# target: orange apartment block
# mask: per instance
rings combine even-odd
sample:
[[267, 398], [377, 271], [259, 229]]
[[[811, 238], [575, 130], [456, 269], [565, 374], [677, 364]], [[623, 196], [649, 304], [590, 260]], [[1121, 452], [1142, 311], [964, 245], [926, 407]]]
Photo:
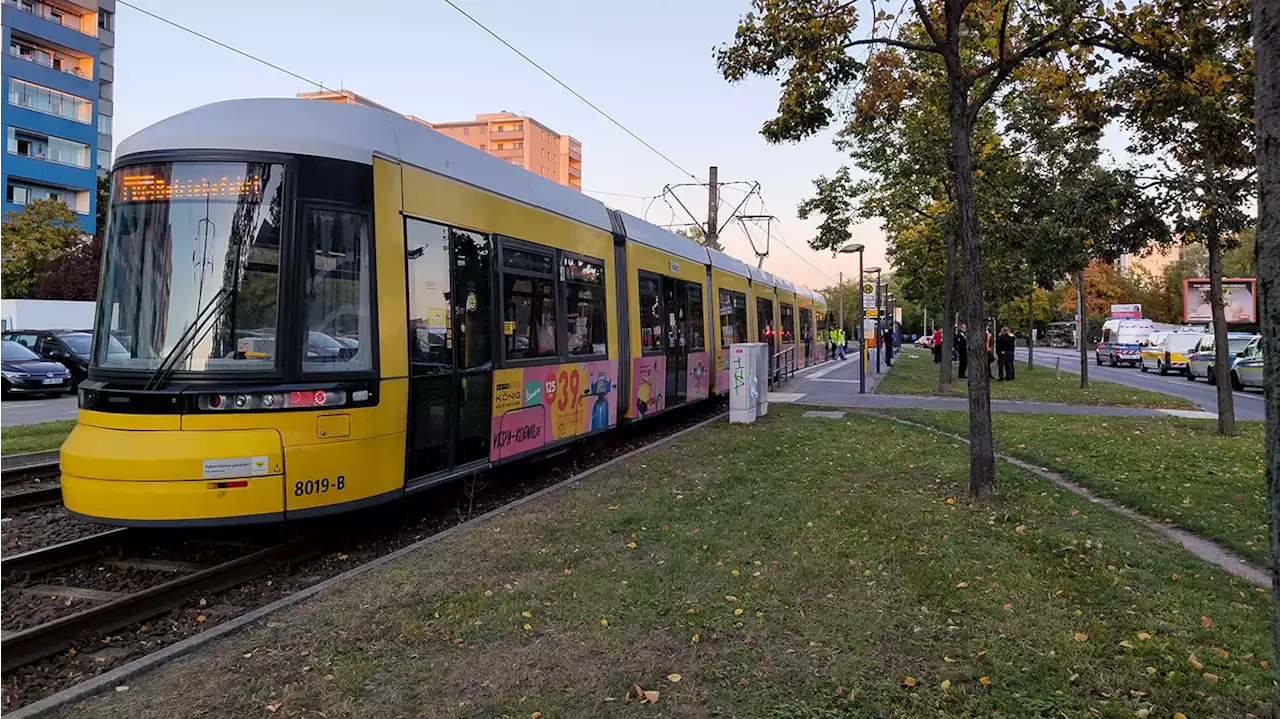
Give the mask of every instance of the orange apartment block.
[[582, 190], [581, 170], [582, 156], [581, 144], [571, 136], [559, 134], [532, 118], [505, 112], [477, 115], [474, 121], [438, 122], [431, 124], [434, 129], [464, 143], [574, 189]]
[[[432, 123], [411, 115], [404, 117], [432, 128], [456, 140], [576, 190], [581, 190], [582, 152], [581, 143], [571, 136], [559, 134], [532, 118], [506, 112], [478, 114], [473, 121]], [[298, 98], [363, 105], [393, 112], [395, 111], [349, 90], [333, 90], [298, 94]]]

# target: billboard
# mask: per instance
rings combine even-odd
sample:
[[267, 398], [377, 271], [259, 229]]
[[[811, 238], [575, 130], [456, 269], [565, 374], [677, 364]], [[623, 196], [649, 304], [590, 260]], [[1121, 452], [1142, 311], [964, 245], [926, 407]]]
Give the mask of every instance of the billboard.
[[[1257, 321], [1256, 304], [1256, 278], [1223, 278], [1222, 286], [1225, 319], [1227, 323], [1252, 323]], [[1184, 280], [1184, 321], [1188, 323], [1207, 323], [1212, 321], [1212, 306], [1210, 300], [1210, 280], [1206, 278], [1190, 278]]]
[[1142, 319], [1142, 308], [1141, 304], [1112, 304], [1110, 315], [1111, 319]]

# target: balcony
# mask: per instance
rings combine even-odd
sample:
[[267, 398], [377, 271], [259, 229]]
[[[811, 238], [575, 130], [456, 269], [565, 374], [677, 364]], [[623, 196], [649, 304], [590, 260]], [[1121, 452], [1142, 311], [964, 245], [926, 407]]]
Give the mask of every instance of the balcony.
[[581, 169], [580, 165], [576, 165], [571, 162], [568, 167], [568, 173], [571, 178], [581, 178]]
[[24, 61], [87, 81], [93, 81], [93, 57], [79, 57], [51, 48], [27, 38], [14, 34], [10, 43], [9, 54], [11, 58]]
[[523, 148], [512, 148], [496, 149], [490, 146], [489, 154], [505, 159], [514, 158], [523, 158], [524, 154]]
[[568, 156], [571, 162], [581, 163], [582, 159], [581, 145], [571, 144], [568, 147]]
[[503, 141], [516, 141], [524, 139], [524, 131], [506, 130], [501, 132], [495, 131], [489, 131], [488, 136], [490, 142]]
[[35, 0], [4, 0], [4, 4], [83, 34], [96, 37], [97, 33], [96, 20], [96, 14], [92, 17], [80, 10]]

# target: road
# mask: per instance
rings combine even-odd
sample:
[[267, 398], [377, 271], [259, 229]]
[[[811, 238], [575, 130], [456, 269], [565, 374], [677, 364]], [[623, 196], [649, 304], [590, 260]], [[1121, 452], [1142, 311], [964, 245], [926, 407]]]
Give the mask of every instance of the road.
[[[1090, 378], [1123, 384], [1134, 388], [1158, 392], [1190, 400], [1209, 412], [1217, 412], [1217, 389], [1200, 380], [1190, 382], [1181, 374], [1161, 376], [1154, 372], [1143, 373], [1138, 368], [1097, 366], [1090, 351], [1088, 373]], [[1054, 366], [1061, 357], [1063, 371], [1079, 374], [1079, 353], [1072, 349], [1046, 348], [1036, 347], [1034, 354], [1036, 365]], [[1233, 392], [1236, 419], [1262, 421], [1264, 417], [1263, 396], [1259, 391]], [[1018, 348], [1018, 357], [1021, 361], [1026, 362], [1026, 348]]]
[[54, 399], [16, 397], [4, 400], [0, 405], [0, 425], [11, 426], [33, 424], [58, 420], [76, 419], [77, 413], [77, 400], [75, 394], [70, 394]]

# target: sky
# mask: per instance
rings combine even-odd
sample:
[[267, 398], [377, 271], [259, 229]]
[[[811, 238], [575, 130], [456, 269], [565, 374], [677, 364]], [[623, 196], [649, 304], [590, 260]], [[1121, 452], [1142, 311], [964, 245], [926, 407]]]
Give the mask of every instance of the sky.
[[[709, 165], [718, 165], [720, 182], [759, 181], [763, 200], [751, 199], [743, 212], [779, 216], [763, 268], [814, 289], [834, 285], [839, 273], [857, 273], [857, 257], [809, 250], [816, 220], [798, 220], [795, 206], [812, 192], [812, 178], [833, 172], [848, 159], [832, 146], [830, 132], [797, 144], [768, 145], [759, 134], [760, 124], [774, 116], [778, 91], [777, 81], [757, 79], [731, 86], [716, 71], [711, 50], [731, 39], [748, 0], [654, 0], [644, 3], [550, 0], [540, 4], [505, 0], [458, 0], [461, 7], [689, 172], [705, 181]], [[530, 116], [583, 144], [583, 187], [603, 202], [658, 224], [690, 222], [676, 203], [650, 199], [668, 185], [694, 181], [551, 80], [441, 0], [336, 2], [332, 0], [221, 0], [212, 4], [179, 0], [129, 0], [136, 5], [331, 88], [346, 88], [403, 113], [434, 121], [468, 120], [478, 113], [508, 111]], [[246, 97], [288, 97], [317, 87], [174, 28], [120, 4], [116, 17], [115, 142], [172, 114], [215, 101]], [[853, 239], [867, 246], [865, 265], [884, 265], [885, 239], [876, 222], [856, 226]], [[730, 227], [721, 238], [727, 252], [755, 266], [755, 254], [740, 228]], [[702, 222], [707, 204], [705, 188], [675, 190]], [[725, 187], [724, 198], [736, 205], [746, 187]], [[757, 246], [764, 248], [764, 230], [751, 227]]]

